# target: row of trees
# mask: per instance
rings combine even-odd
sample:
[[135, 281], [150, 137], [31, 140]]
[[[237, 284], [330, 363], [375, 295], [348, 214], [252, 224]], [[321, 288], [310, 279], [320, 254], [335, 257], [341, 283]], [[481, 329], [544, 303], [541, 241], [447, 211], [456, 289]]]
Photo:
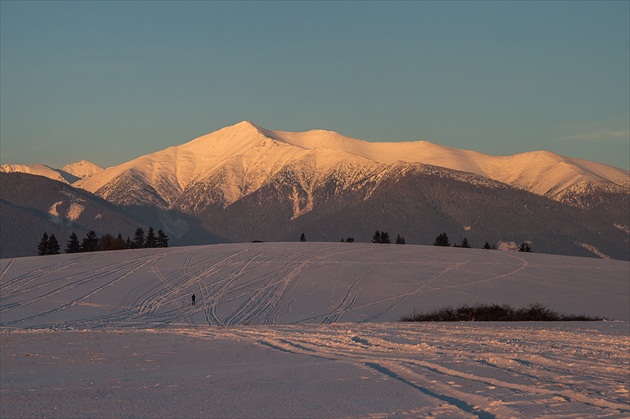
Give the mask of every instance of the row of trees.
[[[377, 230], [372, 237], [372, 243], [387, 244], [391, 244], [391, 240], [388, 232]], [[433, 244], [435, 246], [451, 247], [451, 243], [447, 233], [443, 232], [437, 236]], [[517, 249], [520, 252], [532, 252], [531, 244], [527, 242], [522, 242]], [[465, 236], [460, 244], [456, 243], [452, 245], [453, 247], [472, 248], [467, 238]], [[398, 234], [395, 243], [398, 244], [406, 244], [405, 237]], [[496, 250], [498, 248], [486, 241], [482, 247], [484, 249]], [[352, 237], [348, 237], [347, 239], [341, 238], [341, 242], [346, 242], [351, 243], [356, 240]], [[306, 238], [304, 233], [302, 233], [300, 239], [301, 242], [305, 242]]]
[[[390, 244], [391, 242], [389, 234], [385, 231], [380, 231], [378, 230], [373, 234], [372, 239], [372, 243], [386, 244]], [[406, 244], [406, 242], [404, 236], [398, 235], [395, 241], [396, 244]]]
[[[150, 226], [146, 235], [143, 229], [139, 227], [135, 230], [134, 238], [123, 239], [121, 233], [116, 237], [108, 233], [100, 237], [91, 229], [81, 241], [73, 231], [68, 239], [65, 250], [66, 253], [120, 250], [128, 249], [168, 247], [169, 238], [160, 228], [156, 235], [152, 227]], [[38, 255], [51, 255], [60, 254], [60, 246], [56, 237], [53, 233], [49, 236], [45, 231], [37, 247]]]
[[[437, 236], [433, 244], [435, 246], [442, 246], [447, 247], [451, 246], [448, 235], [444, 232]], [[527, 242], [523, 242], [518, 246], [517, 250], [520, 252], [532, 252], [531, 244]], [[453, 247], [470, 248], [472, 247], [465, 236], [460, 244], [454, 244]], [[482, 247], [483, 249], [496, 250], [496, 246], [492, 245], [486, 241]]]

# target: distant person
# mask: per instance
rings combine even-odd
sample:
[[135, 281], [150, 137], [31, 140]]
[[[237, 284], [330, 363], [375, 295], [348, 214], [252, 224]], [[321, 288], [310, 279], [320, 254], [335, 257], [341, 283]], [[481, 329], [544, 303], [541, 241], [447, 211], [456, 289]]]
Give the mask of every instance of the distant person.
[[195, 298], [196, 298], [194, 294], [192, 296], [192, 304], [194, 307], [195, 303]]

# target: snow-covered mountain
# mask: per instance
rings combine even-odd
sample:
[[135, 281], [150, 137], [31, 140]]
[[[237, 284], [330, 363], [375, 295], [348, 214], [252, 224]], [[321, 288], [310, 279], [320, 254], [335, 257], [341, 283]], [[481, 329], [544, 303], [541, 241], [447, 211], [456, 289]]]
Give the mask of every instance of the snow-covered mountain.
[[84, 160], [82, 160], [77, 162], [65, 165], [60, 169], [63, 171], [71, 174], [81, 179], [91, 176], [103, 170], [103, 168], [91, 162]]
[[0, 165], [0, 173], [22, 173], [45, 177], [57, 181], [68, 184], [78, 181], [80, 178], [67, 172], [63, 172], [62, 170], [52, 168], [49, 166], [41, 164], [18, 164], [14, 165], [8, 164]]
[[[193, 232], [230, 241], [293, 240], [304, 232], [311, 241], [337, 241], [343, 237], [353, 237], [359, 241], [368, 241], [376, 229], [404, 235], [409, 243], [430, 244], [438, 233], [446, 231], [456, 243], [466, 237], [476, 248], [484, 244], [532, 242], [535, 251], [629, 259], [630, 227], [629, 172], [599, 163], [566, 157], [542, 151], [509, 156], [493, 156], [445, 147], [422, 141], [398, 143], [372, 143], [346, 137], [334, 132], [317, 130], [298, 133], [268, 130], [246, 121], [203, 136], [181, 145], [168, 148], [95, 173], [75, 181], [72, 186], [91, 192], [114, 204], [124, 206], [140, 219], [150, 219], [155, 228], [162, 228], [181, 244], [191, 244], [184, 236]], [[88, 172], [65, 167], [79, 176]], [[205, 242], [198, 238], [193, 243]]]
[[0, 165], [0, 173], [22, 173], [46, 177], [67, 184], [71, 184], [80, 179], [91, 176], [103, 170], [100, 166], [85, 160], [65, 165], [60, 169], [56, 169], [46, 165], [40, 164], [19, 164], [15, 165], [7, 164]]
[[[332, 175], [340, 181], [339, 188], [353, 186], [357, 180], [371, 178], [394, 167], [405, 168], [401, 163], [430, 165], [474, 174], [556, 200], [561, 200], [569, 194], [575, 200], [575, 194], [590, 189], [622, 192], [630, 186], [629, 173], [617, 168], [594, 162], [567, 157], [544, 151], [531, 152], [510, 156], [492, 156], [472, 151], [450, 148], [423, 141], [395, 143], [373, 143], [350, 138], [334, 132], [318, 130], [298, 133], [266, 130], [250, 122], [245, 121], [198, 138], [185, 144], [140, 157], [129, 162], [110, 168], [77, 182], [75, 186], [88, 190], [114, 202], [128, 204], [140, 202], [165, 207], [180, 206], [189, 190], [200, 190], [201, 185], [211, 195], [210, 200], [226, 206], [257, 190], [285, 168], [296, 167], [315, 184]], [[198, 201], [191, 211], [197, 211], [203, 203]]]

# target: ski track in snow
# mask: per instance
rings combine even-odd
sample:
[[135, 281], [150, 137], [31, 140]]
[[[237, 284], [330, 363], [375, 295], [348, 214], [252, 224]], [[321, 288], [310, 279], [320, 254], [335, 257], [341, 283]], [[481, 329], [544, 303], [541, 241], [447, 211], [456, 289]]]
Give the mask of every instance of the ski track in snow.
[[627, 371], [630, 366], [630, 338], [626, 336], [620, 339], [613, 336], [592, 337], [593, 330], [571, 331], [555, 331], [539, 326], [478, 327], [466, 324], [458, 324], [445, 328], [438, 325], [400, 326], [369, 324], [354, 325], [341, 324], [327, 329], [309, 327], [302, 329], [296, 326], [232, 329], [231, 334], [283, 352], [352, 364], [400, 382], [423, 394], [456, 407], [460, 414], [483, 418], [506, 417], [522, 417], [527, 405], [548, 406], [549, 414], [602, 415], [609, 417], [625, 417], [629, 415]]
[[[21, 259], [6, 260], [0, 274], [0, 313], [9, 318], [8, 313], [46, 303], [42, 306], [58, 304], [50, 309], [0, 322], [3, 327], [29, 323], [29, 327], [46, 327], [45, 318], [71, 306], [97, 304], [116, 308], [92, 318], [82, 318], [53, 322], [48, 326], [63, 327], [97, 324], [112, 326], [123, 324], [133, 327], [142, 324], [157, 325], [194, 324], [221, 325], [291, 323], [338, 323], [351, 313], [353, 321], [371, 322], [402, 315], [421, 295], [452, 290], [469, 289], [527, 274], [529, 263], [526, 258], [511, 252], [492, 252], [494, 269], [484, 269], [474, 257], [430, 263], [419, 257], [396, 261], [354, 259], [367, 250], [365, 246], [338, 245], [322, 246], [314, 255], [310, 247], [287, 250], [292, 246], [279, 248], [259, 245], [255, 246], [224, 246], [202, 247], [185, 250], [174, 248], [153, 254], [145, 252], [110, 262], [110, 255], [96, 254], [50, 258], [48, 264], [24, 267]], [[328, 278], [316, 277], [318, 270], [325, 268], [324, 275], [332, 275], [337, 268], [351, 267], [351, 277], [339, 278], [333, 283], [333, 293], [315, 309], [319, 311], [308, 316], [293, 308], [309, 295], [309, 289]], [[400, 274], [414, 278], [406, 282], [404, 287], [396, 287], [377, 294], [364, 293], [364, 287], [372, 288], [383, 278]], [[194, 293], [198, 296], [196, 306], [190, 305], [190, 296]], [[109, 293], [123, 296], [118, 301]], [[43, 323], [33, 323], [34, 318]]]
[[[583, 367], [589, 366], [589, 379], [600, 374], [602, 381], [610, 378], [600, 370], [602, 362], [585, 361], [577, 357], [571, 361], [578, 361], [580, 366], [570, 363], [572, 372], [556, 359], [558, 351], [540, 355], [525, 354], [519, 359], [506, 358], [504, 351], [497, 355], [491, 354], [499, 344], [494, 329], [481, 336], [478, 330], [463, 339], [452, 341], [453, 347], [445, 348], [440, 347], [440, 357], [457, 359], [453, 368], [436, 363], [410, 358], [410, 353], [421, 353], [435, 348], [417, 345], [394, 344], [385, 337], [373, 336], [374, 332], [368, 328], [359, 336], [350, 331], [327, 335], [312, 333], [273, 336], [275, 331], [265, 330], [263, 337], [255, 337], [261, 343], [288, 352], [359, 364], [371, 368], [380, 373], [404, 383], [422, 392], [450, 403], [467, 413], [482, 417], [510, 417], [519, 416], [518, 412], [497, 400], [477, 395], [479, 389], [490, 388], [495, 392], [503, 390], [531, 395], [538, 399], [535, 403], [548, 403], [560, 399], [628, 414], [630, 409], [623, 397], [612, 401], [605, 397], [598, 396], [597, 384], [584, 382], [579, 384], [594, 387], [588, 391], [572, 390], [579, 385], [571, 381], [583, 374]], [[467, 346], [472, 345], [487, 346], [488, 354], [467, 356], [461, 349], [461, 345]], [[564, 334], [552, 344], [552, 348], [567, 347], [578, 344], [581, 352], [585, 350], [580, 341], [568, 341]], [[459, 370], [457, 364], [470, 365], [481, 364], [480, 372], [470, 373]], [[485, 360], [497, 357], [507, 365], [493, 366]], [[558, 374], [568, 379], [562, 384], [558, 384]], [[463, 389], [475, 389], [473, 394]], [[627, 356], [624, 363], [627, 367]]]
[[[482, 418], [583, 416], [630, 417], [630, 341], [626, 323], [447, 324], [374, 323], [406, 314], [417, 298], [425, 302], [448, 291], [473, 296], [495, 290], [497, 296], [514, 294], [510, 287], [529, 280], [533, 287], [549, 286], [549, 294], [555, 293], [552, 282], [565, 276], [581, 286], [605, 278], [598, 288], [613, 287], [600, 307], [620, 303], [627, 309], [627, 284], [618, 286], [616, 281], [627, 281], [628, 264], [623, 262], [459, 249], [446, 256], [440, 250], [418, 247], [384, 247], [366, 245], [277, 243], [269, 244], [226, 245], [0, 260], [0, 332], [83, 330], [91, 334], [95, 330], [175, 333], [205, 339], [232, 339], [300, 358], [347, 364], [368, 378], [398, 383], [422, 400], [431, 400], [427, 407], [407, 406], [397, 411], [372, 412], [368, 417], [411, 416], [477, 417]], [[538, 278], [542, 268], [552, 271], [549, 278]], [[197, 295], [196, 305], [191, 305], [191, 294]]]

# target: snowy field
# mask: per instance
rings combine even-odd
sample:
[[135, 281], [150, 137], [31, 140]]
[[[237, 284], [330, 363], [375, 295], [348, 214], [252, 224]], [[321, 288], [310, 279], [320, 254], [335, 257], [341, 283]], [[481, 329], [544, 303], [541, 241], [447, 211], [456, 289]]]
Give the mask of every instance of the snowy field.
[[[0, 261], [0, 417], [444, 417], [448, 418], [471, 417], [630, 417], [630, 264], [626, 262], [550, 255], [419, 246], [334, 243], [261, 243], [203, 246], [6, 259]], [[517, 308], [537, 302], [559, 312], [607, 317], [613, 321], [565, 323], [398, 323], [398, 318], [413, 311], [478, 303], [507, 303]]]

